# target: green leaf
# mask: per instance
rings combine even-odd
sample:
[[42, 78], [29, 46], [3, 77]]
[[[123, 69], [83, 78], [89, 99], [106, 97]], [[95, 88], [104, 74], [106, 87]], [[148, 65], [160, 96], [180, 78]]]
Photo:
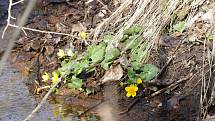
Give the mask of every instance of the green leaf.
[[105, 57], [104, 61], [107, 62], [115, 60], [120, 54], [120, 50], [118, 48], [114, 47], [115, 48], [112, 48], [106, 51]]
[[129, 38], [129, 35], [123, 35], [123, 39], [122, 37], [121, 42], [123, 42]]
[[106, 70], [108, 70], [109, 66], [113, 61], [114, 60], [119, 56], [120, 56], [120, 50], [117, 48], [116, 47], [110, 48], [107, 47], [106, 50], [105, 56], [103, 61], [101, 63], [101, 67]]
[[146, 48], [147, 46], [147, 44], [144, 44], [143, 46], [136, 48], [132, 49], [131, 56], [131, 61], [136, 63], [135, 64], [134, 66], [136, 66], [134, 67], [141, 66], [142, 61], [147, 57], [148, 51]]
[[135, 73], [133, 69], [134, 68], [128, 68], [128, 73], [127, 73], [129, 78], [131, 79], [135, 77]]
[[76, 62], [73, 66], [74, 70], [71, 72], [76, 75], [80, 74], [83, 70], [89, 67], [89, 61], [87, 60], [81, 60], [80, 62]]
[[99, 121], [95, 115], [91, 114], [90, 113], [87, 117], [87, 121]]
[[132, 84], [136, 83], [136, 81], [137, 77], [135, 72], [134, 72], [133, 68], [128, 68], [127, 72], [129, 79], [127, 81], [128, 84]]
[[109, 69], [109, 65], [113, 62], [108, 62], [102, 61], [101, 66], [103, 69], [108, 70]]
[[80, 90], [83, 84], [83, 83], [82, 79], [76, 78], [78, 77], [73, 76], [68, 84], [68, 87], [74, 89], [79, 89]]
[[59, 73], [57, 71], [53, 71], [52, 74], [52, 84], [54, 84], [58, 82], [59, 77]]
[[92, 59], [92, 63], [94, 64], [98, 63], [102, 61], [104, 57], [106, 46], [106, 44], [104, 43], [100, 43], [99, 45], [95, 45], [95, 44], [92, 46], [88, 48], [88, 50], [89, 58]]
[[64, 76], [67, 75], [69, 75], [71, 73], [76, 75], [80, 74], [83, 70], [89, 67], [89, 61], [87, 59], [83, 59], [78, 61], [77, 60], [73, 60], [71, 63], [71, 61], [66, 63], [61, 63], [62, 67], [58, 69], [59, 73]]
[[127, 82], [127, 84], [133, 84], [137, 82], [133, 79], [128, 79]]
[[139, 35], [133, 35], [135, 36], [130, 36], [125, 42], [125, 46], [124, 51], [128, 50], [129, 49], [133, 49], [138, 47], [142, 42], [142, 39], [144, 38], [137, 36]]
[[160, 70], [159, 68], [154, 65], [150, 64], [144, 64], [142, 68], [141, 69], [142, 72], [141, 72], [139, 76], [142, 78], [140, 79], [143, 79], [145, 81], [149, 81], [156, 77]]
[[131, 63], [131, 64], [134, 69], [135, 70], [139, 70], [140, 68], [141, 63], [140, 63], [136, 61], [132, 62]]
[[109, 34], [108, 34], [104, 36], [103, 39], [104, 42], [107, 43], [111, 42], [113, 39], [113, 35]]
[[179, 32], [182, 33], [185, 29], [186, 25], [185, 21], [179, 21], [177, 24], [173, 25], [173, 29], [175, 32]]
[[133, 26], [128, 29], [124, 31], [124, 35], [130, 35], [137, 34], [141, 31], [141, 27], [136, 25]]
[[58, 69], [59, 72], [62, 76], [67, 75], [74, 69], [74, 64], [76, 63], [72, 62], [64, 63], [62, 61], [61, 65], [62, 67]]

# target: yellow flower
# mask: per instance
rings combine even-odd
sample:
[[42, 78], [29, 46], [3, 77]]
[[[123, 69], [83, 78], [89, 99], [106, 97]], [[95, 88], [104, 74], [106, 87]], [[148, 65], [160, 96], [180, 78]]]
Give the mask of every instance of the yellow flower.
[[126, 92], [127, 92], [126, 96], [129, 97], [131, 96], [134, 97], [136, 96], [136, 92], [138, 91], [138, 87], [136, 85], [132, 84], [131, 85], [125, 88]]
[[142, 84], [142, 81], [139, 77], [137, 80], [137, 84]]
[[67, 55], [71, 57], [75, 56], [74, 55], [73, 51], [71, 50], [73, 49], [68, 49], [67, 51]]
[[61, 49], [60, 48], [57, 54], [58, 58], [63, 58], [65, 55], [64, 51]]
[[52, 80], [52, 84], [54, 84], [58, 82], [58, 80], [59, 74], [55, 72], [52, 72], [52, 77], [53, 75]]
[[121, 82], [118, 84], [122, 87], [124, 84], [125, 83]]
[[48, 73], [46, 71], [42, 76], [42, 82], [45, 82], [50, 79], [50, 77]]
[[80, 34], [81, 39], [85, 40], [87, 36], [86, 32], [82, 31]]

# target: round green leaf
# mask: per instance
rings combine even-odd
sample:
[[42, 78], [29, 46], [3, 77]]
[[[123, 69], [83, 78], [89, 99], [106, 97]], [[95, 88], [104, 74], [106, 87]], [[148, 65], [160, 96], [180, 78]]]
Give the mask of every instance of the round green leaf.
[[76, 78], [78, 77], [73, 76], [68, 84], [69, 89], [70, 88], [77, 89], [81, 89], [81, 88], [83, 84], [83, 83], [82, 79]]
[[145, 81], [149, 81], [156, 77], [160, 70], [159, 68], [154, 65], [150, 64], [144, 64], [142, 68], [141, 69], [142, 72], [141, 72], [139, 76], [142, 78], [140, 79], [143, 79]]

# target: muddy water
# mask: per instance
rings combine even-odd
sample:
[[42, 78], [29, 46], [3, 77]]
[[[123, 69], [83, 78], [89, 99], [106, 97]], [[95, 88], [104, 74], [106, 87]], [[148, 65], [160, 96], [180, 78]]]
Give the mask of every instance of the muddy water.
[[[7, 64], [5, 70], [4, 68], [3, 73], [0, 77], [0, 120], [3, 121], [20, 121], [24, 119], [33, 109], [36, 105], [37, 103], [34, 98], [28, 91], [28, 89], [24, 83], [26, 77], [22, 77], [17, 69], [14, 68], [9, 66], [9, 64]], [[33, 120], [37, 121], [40, 120], [46, 121], [51, 120], [55, 120], [53, 115], [51, 111], [52, 111], [51, 106], [47, 104], [47, 105], [43, 107], [39, 113], [35, 115], [35, 117]]]
[[[0, 75], [0, 121], [21, 121], [35, 108], [38, 103], [35, 99], [33, 95], [29, 93], [28, 88], [25, 84], [25, 82], [29, 81], [27, 77], [22, 76], [20, 72], [8, 62], [4, 67], [2, 75]], [[61, 114], [59, 113], [57, 114], [52, 112], [56, 112], [57, 109], [61, 107], [61, 105], [54, 104], [50, 104], [46, 103], [42, 108], [35, 116], [32, 120], [35, 121], [51, 121], [62, 120]], [[9, 38], [6, 37], [5, 39], [0, 39], [0, 51], [5, 50]], [[11, 33], [12, 31], [8, 30], [7, 35]], [[0, 31], [1, 35], [2, 31]]]
[[[35, 108], [38, 103], [35, 99], [33, 95], [29, 93], [28, 88], [25, 84], [26, 80], [28, 82], [27, 77], [23, 77], [18, 70], [8, 64], [7, 64], [5, 70], [4, 68], [3, 73], [0, 77], [0, 121], [21, 121]], [[49, 104], [48, 102], [38, 111], [40, 112], [36, 113], [32, 120], [33, 121], [79, 121], [79, 119], [71, 115], [63, 116], [64, 115], [63, 110], [64, 110], [62, 105], [58, 104]]]

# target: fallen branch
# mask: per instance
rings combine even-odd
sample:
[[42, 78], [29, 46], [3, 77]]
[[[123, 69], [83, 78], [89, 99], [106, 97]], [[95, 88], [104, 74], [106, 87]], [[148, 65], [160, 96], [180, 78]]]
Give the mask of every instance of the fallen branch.
[[147, 99], [152, 98], [159, 94], [161, 94], [161, 93], [166, 91], [167, 90], [172, 88], [173, 87], [174, 87], [180, 83], [189, 79], [192, 78], [193, 74], [191, 72], [191, 74], [181, 79], [180, 79], [174, 83], [165, 88], [162, 89], [151, 94], [150, 97], [146, 98]]
[[41, 107], [46, 101], [47, 100], [49, 96], [60, 82], [62, 81], [61, 78], [59, 78], [57, 83], [54, 84], [43, 98], [41, 101], [33, 111], [22, 121], [30, 121], [33, 117], [33, 116]]

